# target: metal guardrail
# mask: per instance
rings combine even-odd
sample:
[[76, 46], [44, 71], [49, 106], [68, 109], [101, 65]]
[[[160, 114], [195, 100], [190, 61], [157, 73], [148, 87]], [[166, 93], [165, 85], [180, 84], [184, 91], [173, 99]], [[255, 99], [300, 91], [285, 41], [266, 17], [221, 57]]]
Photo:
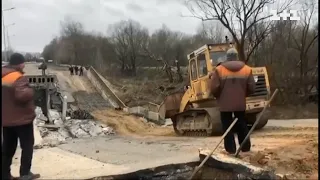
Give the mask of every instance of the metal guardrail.
[[98, 82], [107, 92], [106, 92], [111, 98], [119, 107], [123, 108], [127, 107], [120, 99], [119, 97], [115, 95], [115, 94], [101, 78], [99, 75], [99, 73], [91, 66], [89, 69], [89, 70], [94, 77]]

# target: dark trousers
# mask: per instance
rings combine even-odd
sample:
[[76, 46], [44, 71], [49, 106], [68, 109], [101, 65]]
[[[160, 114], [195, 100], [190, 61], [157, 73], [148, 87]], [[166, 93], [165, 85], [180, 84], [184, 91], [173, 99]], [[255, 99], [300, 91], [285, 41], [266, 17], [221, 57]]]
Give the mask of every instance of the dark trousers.
[[80, 71], [79, 76], [83, 76], [83, 71]]
[[[220, 112], [222, 125], [224, 131], [226, 131], [233, 121], [233, 119], [232, 115], [234, 114], [235, 118], [239, 118], [237, 122], [233, 128], [226, 136], [224, 140], [224, 146], [226, 151], [232, 154], [236, 152], [236, 145], [235, 140], [234, 133], [236, 133], [238, 137], [239, 144], [241, 144], [246, 136], [247, 136], [249, 130], [248, 129], [247, 124], [245, 118], [245, 111], [238, 111], [236, 112]], [[244, 152], [250, 151], [251, 145], [250, 139], [249, 137], [243, 146], [244, 147], [240, 150]]]
[[33, 154], [34, 136], [33, 129], [33, 125], [31, 122], [30, 124], [19, 126], [7, 127], [3, 127], [3, 133], [2, 156], [2, 179], [9, 179], [11, 175], [11, 169], [10, 167], [12, 163], [12, 160], [16, 151], [18, 140], [19, 139], [20, 144], [22, 151], [21, 155], [20, 170], [20, 176], [28, 175], [30, 171], [31, 167], [32, 160]]

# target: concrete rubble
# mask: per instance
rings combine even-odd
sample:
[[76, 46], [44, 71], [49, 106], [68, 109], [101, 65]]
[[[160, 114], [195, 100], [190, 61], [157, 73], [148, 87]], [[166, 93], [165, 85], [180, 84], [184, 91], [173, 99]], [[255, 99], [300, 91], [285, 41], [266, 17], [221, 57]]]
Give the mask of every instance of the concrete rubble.
[[106, 125], [91, 119], [73, 119], [69, 118], [64, 122], [61, 118], [61, 116], [59, 112], [53, 109], [49, 110], [49, 114], [52, 124], [45, 124], [48, 120], [43, 114], [41, 108], [37, 107], [35, 111], [37, 116], [36, 115], [35, 124], [38, 128], [41, 136], [43, 140], [42, 141], [41, 147], [46, 146], [54, 147], [60, 144], [66, 143], [68, 140], [76, 138], [81, 138], [101, 136], [110, 135], [115, 134], [114, 130]]

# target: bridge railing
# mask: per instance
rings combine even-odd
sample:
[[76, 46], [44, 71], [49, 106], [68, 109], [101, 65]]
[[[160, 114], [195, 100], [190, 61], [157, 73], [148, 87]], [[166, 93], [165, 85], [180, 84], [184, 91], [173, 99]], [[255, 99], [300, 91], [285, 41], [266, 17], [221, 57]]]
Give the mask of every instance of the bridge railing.
[[111, 89], [104, 81], [99, 73], [91, 66], [87, 72], [88, 73], [86, 73], [89, 80], [91, 80], [91, 81], [96, 88], [99, 89], [102, 94], [108, 98], [110, 98], [114, 103], [114, 107], [119, 108], [125, 108], [126, 106], [121, 100]]

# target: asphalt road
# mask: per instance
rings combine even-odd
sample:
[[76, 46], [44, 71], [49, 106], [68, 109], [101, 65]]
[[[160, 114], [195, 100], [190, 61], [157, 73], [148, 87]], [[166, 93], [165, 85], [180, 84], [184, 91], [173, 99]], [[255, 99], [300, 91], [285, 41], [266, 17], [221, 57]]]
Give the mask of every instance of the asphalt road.
[[[85, 139], [74, 140], [70, 143], [59, 146], [60, 148], [101, 162], [119, 165], [130, 165], [150, 162], [173, 158], [177, 156], [189, 155], [197, 152], [198, 148], [212, 148], [220, 139], [220, 137], [143, 137], [139, 138], [115, 136]], [[272, 145], [279, 146], [282, 144], [277, 144], [278, 141], [283, 141], [283, 138], [295, 139], [306, 138], [310, 136], [317, 136], [318, 119], [312, 120], [270, 120], [270, 124], [261, 130], [254, 132], [252, 136], [253, 142], [256, 149], [262, 149], [266, 147], [272, 147]]]
[[[38, 70], [38, 66], [42, 63], [31, 62], [27, 62], [29, 63], [25, 63], [25, 70], [24, 68], [25, 75], [41, 75], [42, 73], [42, 72], [39, 68]], [[50, 70], [46, 70], [46, 72], [50, 73]]]

